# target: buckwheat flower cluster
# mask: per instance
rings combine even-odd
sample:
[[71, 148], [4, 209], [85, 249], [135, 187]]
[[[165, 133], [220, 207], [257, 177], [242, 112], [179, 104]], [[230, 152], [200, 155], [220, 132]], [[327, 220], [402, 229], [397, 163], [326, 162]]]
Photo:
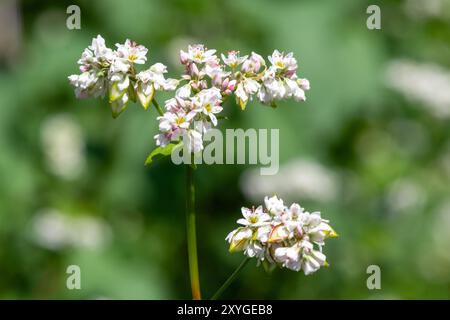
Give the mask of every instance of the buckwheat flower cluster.
[[163, 147], [182, 138], [189, 151], [195, 153], [203, 150], [203, 135], [213, 126], [217, 125], [217, 116], [223, 109], [222, 104], [230, 95], [234, 94], [238, 105], [244, 110], [248, 102], [255, 96], [264, 104], [275, 106], [275, 101], [294, 97], [298, 102], [306, 99], [304, 91], [309, 89], [309, 80], [297, 78], [297, 62], [292, 53], [284, 54], [276, 50], [268, 58], [271, 63], [270, 67], [266, 66], [265, 60], [258, 54], [253, 52], [249, 55], [241, 56], [239, 51], [230, 51], [227, 55], [221, 54], [221, 60], [217, 57], [216, 50], [209, 50], [202, 44], [190, 45], [186, 51], [180, 50], [180, 61], [185, 67], [185, 71], [180, 80], [187, 82], [177, 90], [174, 98], [165, 102], [165, 114], [158, 118], [160, 133], [155, 136], [156, 144]]
[[283, 200], [275, 196], [264, 198], [265, 207], [261, 206], [251, 209], [243, 207], [242, 212], [243, 218], [236, 221], [241, 226], [229, 233], [226, 239], [230, 243], [229, 252], [243, 251], [246, 256], [258, 259], [258, 263], [265, 261], [271, 264], [297, 271], [303, 270], [305, 276], [313, 273], [323, 266], [328, 266], [325, 254], [322, 253], [322, 248], [325, 244], [325, 238], [336, 237], [336, 233], [329, 224], [329, 221], [321, 218], [320, 212], [309, 212], [294, 202], [290, 207], [284, 205]]
[[266, 62], [262, 56], [254, 52], [249, 55], [241, 57], [237, 51], [230, 51], [227, 56], [222, 55], [222, 60], [225, 65], [230, 68], [228, 81], [236, 88], [235, 93], [237, 104], [244, 110], [249, 101], [256, 95], [259, 101], [264, 104], [274, 106], [276, 101], [290, 98], [294, 98], [297, 102], [306, 100], [305, 91], [310, 89], [309, 80], [298, 77], [297, 72], [298, 64], [292, 53], [285, 54], [276, 50], [268, 58], [271, 65], [267, 67]]
[[105, 40], [99, 35], [92, 40], [92, 44], [86, 48], [78, 62], [81, 74], [72, 75], [68, 77], [71, 84], [74, 86], [76, 97], [81, 99], [92, 97], [103, 97], [108, 93], [113, 116], [116, 117], [124, 111], [130, 101], [136, 102], [138, 98], [145, 110], [154, 96], [155, 90], [175, 90], [179, 82], [174, 79], [165, 79], [163, 74], [167, 72], [167, 67], [160, 63], [153, 64], [148, 70], [137, 73], [136, 69], [136, 65], [141, 65], [146, 63], [148, 49], [130, 40], [126, 40], [124, 44], [116, 44], [116, 51], [106, 47]]

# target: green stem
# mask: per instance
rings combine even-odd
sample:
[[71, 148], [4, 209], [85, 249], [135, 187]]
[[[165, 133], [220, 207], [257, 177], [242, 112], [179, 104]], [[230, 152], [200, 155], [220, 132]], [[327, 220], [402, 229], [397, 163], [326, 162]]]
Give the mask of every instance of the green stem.
[[152, 104], [153, 104], [156, 110], [159, 114], [161, 116], [165, 115], [164, 114], [164, 113], [160, 106], [154, 97], [152, 100]]
[[192, 298], [195, 300], [201, 300], [201, 295], [199, 275], [198, 266], [198, 260], [196, 238], [196, 232], [195, 199], [194, 172], [194, 168], [191, 165], [187, 165], [186, 180], [186, 216], [187, 238], [188, 253], [189, 267], [191, 286], [192, 292]]
[[250, 258], [246, 257], [237, 268], [223, 284], [211, 298], [211, 300], [217, 300], [222, 294], [229, 286], [235, 279], [240, 272], [246, 265], [249, 262]]

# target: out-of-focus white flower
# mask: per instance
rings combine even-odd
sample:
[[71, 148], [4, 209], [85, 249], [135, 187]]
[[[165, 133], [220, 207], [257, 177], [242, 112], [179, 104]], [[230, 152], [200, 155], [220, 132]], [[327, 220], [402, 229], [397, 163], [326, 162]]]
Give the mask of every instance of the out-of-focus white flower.
[[420, 106], [425, 107], [434, 117], [446, 119], [450, 117], [450, 72], [439, 65], [429, 63], [421, 64], [407, 60], [398, 60], [391, 62], [388, 66], [386, 71], [387, 83], [390, 87], [400, 92], [409, 100], [413, 102], [420, 102]]
[[293, 200], [300, 195], [303, 198], [319, 201], [329, 201], [337, 196], [338, 186], [337, 176], [331, 170], [316, 162], [301, 159], [297, 159], [281, 166], [277, 175], [267, 176], [261, 176], [258, 169], [249, 169], [244, 172], [240, 180], [241, 189], [248, 198], [255, 201], [275, 190], [286, 199]]
[[264, 198], [266, 209], [260, 206], [255, 209], [242, 208], [243, 217], [236, 222], [242, 226], [229, 233], [225, 239], [230, 245], [229, 252], [243, 251], [246, 256], [257, 259], [258, 263], [264, 261], [296, 271], [303, 270], [306, 276], [316, 271], [322, 266], [327, 266], [326, 257], [322, 252], [322, 247], [326, 238], [338, 236], [331, 227], [328, 220], [322, 219], [319, 212], [310, 213], [294, 203], [289, 207], [285, 206], [282, 200], [274, 196]]
[[438, 284], [450, 281], [450, 234], [448, 231], [450, 228], [450, 202], [448, 199], [439, 205], [435, 213], [426, 218], [430, 222], [430, 232], [427, 238], [427, 233], [424, 233], [422, 241], [418, 244], [417, 252], [417, 263], [420, 271], [423, 277]]
[[106, 47], [104, 39], [99, 35], [95, 38], [93, 38], [91, 46], [90, 46], [84, 50], [81, 57], [78, 61], [78, 64], [80, 64], [80, 72], [85, 72], [94, 69], [100, 70], [100, 69], [109, 67], [114, 59], [114, 53], [111, 49]]
[[397, 213], [416, 213], [422, 209], [426, 201], [427, 197], [425, 191], [419, 184], [409, 179], [400, 179], [395, 181], [387, 189], [388, 193], [386, 198], [388, 206], [392, 212]]
[[446, 10], [445, 5], [449, 6], [448, 2], [444, 4], [444, 1], [440, 0], [430, 0], [426, 1], [418, 0], [408, 0], [404, 2], [404, 8], [406, 13], [411, 17], [415, 19], [421, 19], [434, 18], [445, 17]]
[[[166, 101], [165, 111], [161, 111], [155, 102], [155, 106], [160, 113], [167, 112], [158, 118], [161, 132], [154, 136], [157, 146], [164, 146], [183, 137], [188, 148], [197, 152], [203, 150], [203, 135], [219, 123], [217, 115], [223, 110], [222, 103], [226, 97], [234, 93], [237, 102], [243, 110], [255, 94], [263, 103], [275, 106], [274, 101], [292, 97], [298, 101], [305, 100], [304, 90], [309, 90], [309, 82], [305, 79], [299, 79], [296, 74], [297, 62], [292, 53], [285, 54], [275, 50], [269, 58], [272, 65], [268, 69], [263, 57], [253, 51], [250, 56], [240, 56], [239, 51], [231, 51], [226, 55], [221, 54], [222, 62], [216, 55], [216, 50], [206, 48], [203, 44], [189, 45], [187, 51], [180, 50], [180, 61], [186, 68], [180, 79], [166, 79], [167, 67], [161, 63], [154, 64], [148, 69], [140, 72], [136, 71], [136, 64], [144, 64], [147, 60], [147, 48], [127, 39], [124, 44], [116, 44], [117, 49], [114, 51], [106, 47], [105, 41], [100, 35], [93, 39], [91, 46], [85, 49], [79, 62], [82, 74], [69, 76], [70, 83], [74, 86], [77, 98], [82, 98], [103, 96], [108, 92], [113, 117], [120, 115], [127, 107], [130, 101], [134, 102], [139, 101], [146, 110], [152, 101], [157, 90], [176, 90], [175, 97]], [[181, 81], [187, 82], [177, 89]]]
[[73, 179], [78, 177], [82, 172], [85, 166], [85, 143], [83, 138], [81, 129], [77, 122], [71, 116], [64, 114], [59, 114], [50, 117], [45, 120], [41, 127], [41, 138], [43, 149], [46, 159], [48, 169], [53, 173], [65, 179]]
[[33, 238], [39, 246], [52, 250], [60, 250], [69, 247], [81, 247], [95, 249], [103, 247], [110, 241], [111, 235], [111, 230], [103, 221], [91, 216], [71, 216], [63, 213], [56, 209], [49, 208], [40, 210], [34, 217], [31, 225]]

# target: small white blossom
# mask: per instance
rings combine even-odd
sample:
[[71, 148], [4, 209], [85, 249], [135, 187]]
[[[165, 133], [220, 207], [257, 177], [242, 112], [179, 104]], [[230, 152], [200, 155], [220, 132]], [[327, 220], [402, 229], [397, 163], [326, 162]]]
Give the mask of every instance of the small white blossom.
[[261, 103], [272, 105], [275, 100], [279, 100], [293, 98], [297, 101], [306, 101], [305, 90], [309, 90], [310, 87], [308, 79], [298, 79], [296, 72], [298, 67], [297, 62], [292, 53], [285, 54], [281, 53], [276, 49], [268, 58], [272, 65], [264, 72], [262, 79], [262, 85], [258, 93], [258, 98]]
[[271, 197], [270, 198], [266, 196], [264, 199], [264, 202], [267, 209], [272, 215], [280, 215], [284, 211], [285, 207], [282, 199], [280, 199], [275, 195]]
[[263, 210], [262, 206], [260, 206], [255, 209], [251, 209], [243, 207], [241, 210], [244, 217], [236, 221], [238, 222], [236, 223], [246, 226], [253, 226], [255, 227], [264, 225], [267, 222], [271, 219], [270, 215], [263, 211]]
[[210, 62], [211, 60], [215, 60], [216, 58], [215, 54], [216, 50], [206, 50], [205, 46], [201, 44], [196, 44], [198, 45], [192, 45], [188, 46], [188, 51], [186, 52], [182, 50], [180, 52], [180, 59], [183, 64], [190, 63], [188, 62], [201, 63]]
[[256, 74], [260, 71], [261, 67], [265, 66], [265, 62], [261, 55], [258, 54], [254, 52], [252, 52], [249, 58], [245, 60], [242, 64], [242, 65], [241, 69], [243, 73]]
[[95, 70], [90, 70], [83, 73], [79, 75], [72, 75], [68, 77], [71, 85], [75, 87], [75, 95], [78, 99], [82, 99], [92, 97], [97, 97], [104, 96], [106, 92], [106, 81], [104, 77], [99, 77]]
[[236, 100], [239, 106], [243, 109], [245, 109], [246, 105], [251, 98], [253, 94], [255, 94], [258, 90], [260, 86], [260, 84], [255, 80], [251, 78], [244, 78], [237, 86], [237, 88], [235, 92], [236, 98]]
[[221, 106], [221, 96], [220, 91], [216, 88], [212, 88], [203, 90], [199, 93], [194, 101], [198, 111], [208, 116], [211, 121], [214, 125], [217, 125], [217, 119], [215, 115], [219, 113], [224, 109]]
[[168, 91], [175, 90], [178, 84], [178, 80], [174, 79], [165, 79], [164, 73], [167, 73], [167, 67], [161, 63], [157, 63], [152, 65], [148, 70], [142, 71], [136, 75], [137, 82], [136, 85], [136, 89], [137, 95], [142, 105], [146, 109], [153, 98], [155, 90]]

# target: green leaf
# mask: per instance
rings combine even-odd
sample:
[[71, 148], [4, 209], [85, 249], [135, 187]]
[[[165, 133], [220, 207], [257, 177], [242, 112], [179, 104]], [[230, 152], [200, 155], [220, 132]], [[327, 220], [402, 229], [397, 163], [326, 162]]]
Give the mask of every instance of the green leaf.
[[167, 145], [164, 147], [158, 147], [152, 151], [145, 161], [145, 165], [150, 165], [154, 162], [152, 161], [169, 156], [174, 148], [177, 147], [183, 143], [181, 142], [180, 142], [176, 144], [175, 143], [171, 143]]

